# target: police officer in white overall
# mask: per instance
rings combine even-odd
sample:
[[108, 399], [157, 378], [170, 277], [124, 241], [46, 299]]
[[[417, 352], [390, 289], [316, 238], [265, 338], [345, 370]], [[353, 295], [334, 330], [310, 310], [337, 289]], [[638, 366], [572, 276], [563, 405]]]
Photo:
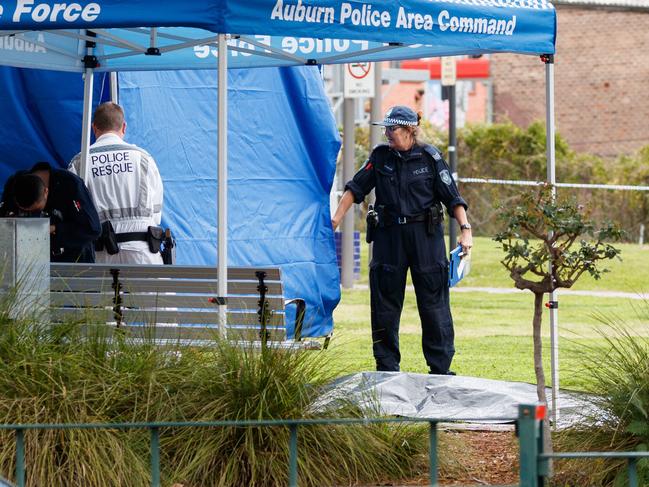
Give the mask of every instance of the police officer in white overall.
[[[123, 140], [126, 129], [123, 109], [115, 103], [109, 102], [100, 105], [94, 113], [92, 127], [96, 140], [90, 147], [87, 168], [86, 184], [92, 196], [105, 234], [108, 221], [112, 225], [119, 251], [111, 255], [103, 245], [101, 238], [96, 253], [96, 263], [148, 264], [163, 264], [160, 253], [151, 251], [147, 236], [149, 228], [160, 226], [163, 197], [163, 185], [157, 166], [152, 156], [142, 149]], [[70, 163], [69, 169], [78, 174], [80, 167], [80, 153]]]
[[450, 366], [454, 353], [454, 333], [449, 300], [447, 260], [442, 222], [443, 216], [440, 201], [446, 207], [449, 215], [457, 220], [462, 231], [459, 242], [467, 254], [472, 246], [472, 232], [466, 214], [467, 204], [461, 197], [447, 165], [438, 150], [432, 146], [419, 143], [415, 137], [421, 117], [406, 106], [396, 106], [388, 111], [383, 121], [374, 124], [384, 126], [388, 144], [376, 146], [365, 164], [345, 187], [345, 191], [331, 222], [335, 229], [353, 203], [360, 203], [372, 189], [376, 190], [377, 225], [373, 229], [374, 238], [373, 257], [370, 266], [371, 318], [374, 357], [378, 371], [400, 371], [399, 326], [404, 297], [407, 271], [411, 272], [422, 329], [422, 348], [430, 372], [434, 374], [452, 374]]

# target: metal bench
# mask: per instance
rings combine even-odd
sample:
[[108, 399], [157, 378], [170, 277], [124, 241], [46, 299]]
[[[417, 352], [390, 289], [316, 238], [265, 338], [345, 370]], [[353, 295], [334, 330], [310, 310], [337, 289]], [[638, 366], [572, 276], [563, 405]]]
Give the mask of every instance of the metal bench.
[[[219, 302], [223, 300], [217, 295], [217, 269], [213, 267], [185, 266], [161, 266], [52, 263], [50, 267], [50, 318], [52, 322], [77, 321], [84, 329], [100, 326], [111, 334], [120, 329], [135, 337], [153, 339], [157, 343], [188, 342], [202, 344], [219, 336], [232, 341], [241, 341], [258, 345], [319, 347], [319, 342], [300, 343], [305, 304], [303, 299], [284, 299], [280, 268], [228, 268], [228, 294], [225, 298], [227, 309], [224, 328], [220, 327]], [[287, 341], [285, 305], [296, 304], [295, 341]]]

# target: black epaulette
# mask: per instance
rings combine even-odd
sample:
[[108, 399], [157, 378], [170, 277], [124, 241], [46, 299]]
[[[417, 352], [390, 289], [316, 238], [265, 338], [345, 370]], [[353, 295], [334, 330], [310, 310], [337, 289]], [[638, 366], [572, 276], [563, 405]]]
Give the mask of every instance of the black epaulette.
[[391, 149], [390, 148], [388, 144], [383, 143], [381, 144], [377, 144], [372, 150], [372, 152], [379, 151], [379, 152], [383, 151], [387, 151]]
[[424, 144], [423, 147], [424, 151], [431, 155], [435, 161], [439, 161], [443, 159], [441, 153], [437, 148], [433, 146], [428, 144]]
[[382, 167], [389, 158], [392, 153], [392, 149], [390, 148], [388, 144], [377, 144], [371, 153], [374, 154], [373, 161], [374, 166]]

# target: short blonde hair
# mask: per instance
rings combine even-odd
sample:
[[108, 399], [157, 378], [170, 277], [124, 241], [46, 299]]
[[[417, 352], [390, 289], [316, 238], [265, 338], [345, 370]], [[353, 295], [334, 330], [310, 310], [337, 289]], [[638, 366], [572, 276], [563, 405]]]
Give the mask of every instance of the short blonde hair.
[[105, 102], [107, 103], [100, 104], [94, 113], [92, 122], [96, 129], [101, 132], [116, 131], [120, 131], [124, 123], [124, 112], [121, 106], [112, 102]]

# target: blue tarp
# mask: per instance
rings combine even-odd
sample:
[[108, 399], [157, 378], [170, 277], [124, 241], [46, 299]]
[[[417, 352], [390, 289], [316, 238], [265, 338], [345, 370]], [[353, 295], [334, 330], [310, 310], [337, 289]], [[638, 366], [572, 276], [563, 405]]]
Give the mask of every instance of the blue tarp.
[[[66, 167], [70, 159], [79, 151], [82, 120], [83, 93], [83, 83], [80, 74], [55, 73], [37, 70], [25, 70], [0, 67], [0, 112], [2, 116], [0, 124], [0, 184], [4, 185], [6, 178], [14, 171], [31, 167], [38, 160], [48, 161], [62, 167]], [[102, 83], [96, 81], [94, 100], [100, 100], [102, 93], [107, 91]]]
[[[294, 69], [231, 70], [229, 77], [229, 236], [228, 259], [231, 266], [281, 266], [287, 297], [303, 297], [308, 302], [303, 336], [322, 336], [331, 332], [333, 325], [331, 314], [340, 297], [338, 272], [330, 220], [329, 197], [340, 141], [317, 67]], [[216, 71], [120, 74], [120, 101], [127, 113], [127, 140], [146, 148], [157, 160], [165, 185], [163, 224], [173, 229], [178, 238], [178, 260], [180, 264], [216, 264], [217, 113]], [[1, 68], [0, 112], [4, 114], [0, 128], [0, 185], [15, 170], [29, 167], [39, 160], [50, 161], [62, 167], [79, 151], [82, 113], [82, 81], [80, 75]], [[101, 97], [102, 85], [97, 82], [95, 99]]]
[[[332, 330], [333, 324], [331, 315], [340, 298], [339, 279], [330, 217], [329, 198], [340, 141], [318, 70], [305, 67], [299, 69], [273, 68], [253, 70], [229, 70], [228, 165], [228, 261], [231, 266], [281, 266], [287, 297], [304, 297], [308, 303], [303, 336], [324, 336]], [[165, 184], [163, 223], [171, 227], [178, 237], [178, 263], [216, 265], [217, 116], [216, 71], [188, 71], [184, 72], [120, 73], [120, 102], [125, 108], [128, 122], [127, 138], [146, 148], [156, 158]], [[292, 319], [289, 333], [292, 337]]]

